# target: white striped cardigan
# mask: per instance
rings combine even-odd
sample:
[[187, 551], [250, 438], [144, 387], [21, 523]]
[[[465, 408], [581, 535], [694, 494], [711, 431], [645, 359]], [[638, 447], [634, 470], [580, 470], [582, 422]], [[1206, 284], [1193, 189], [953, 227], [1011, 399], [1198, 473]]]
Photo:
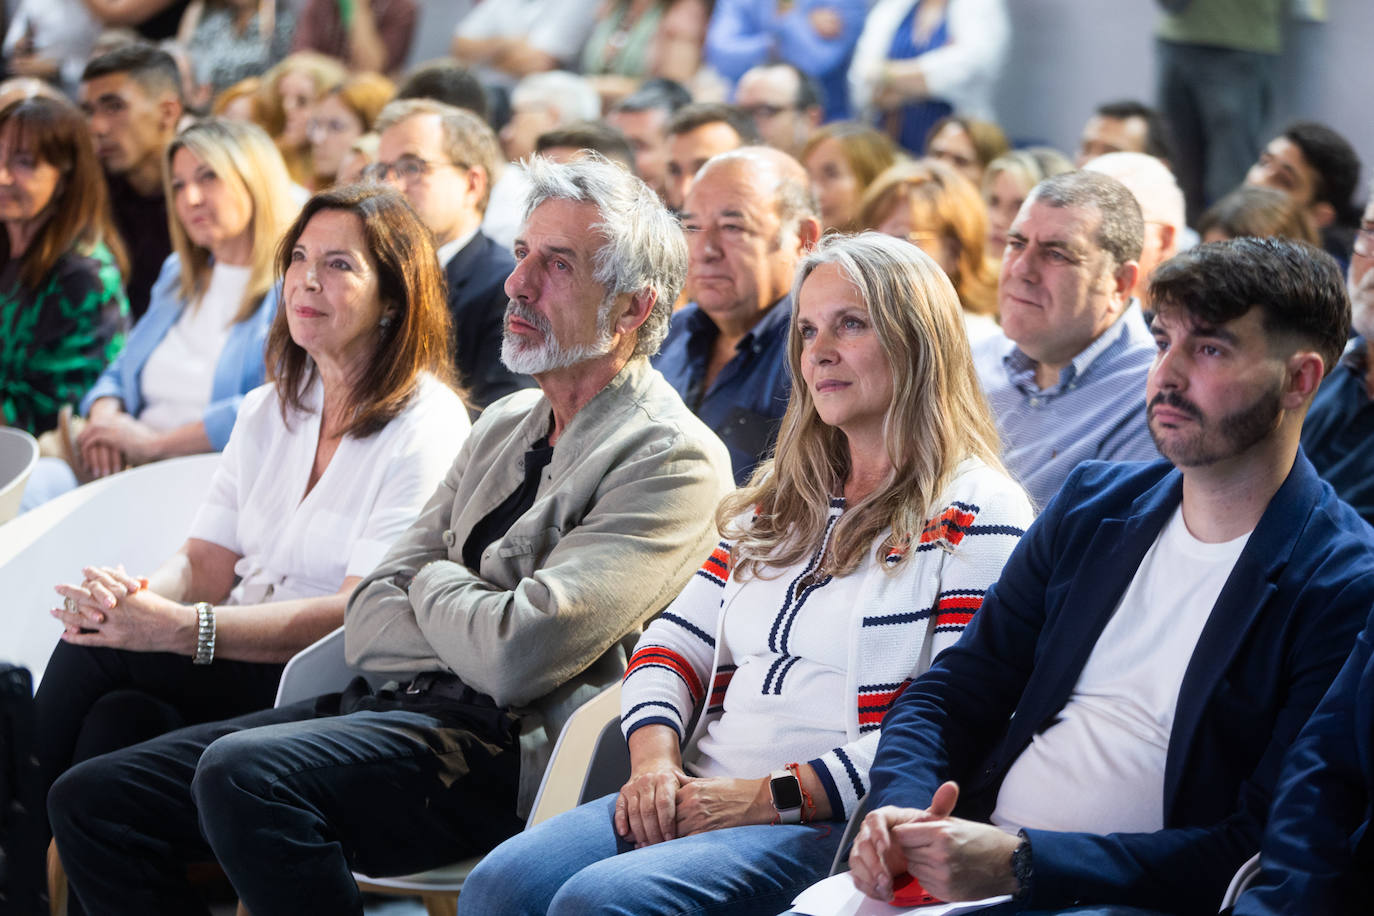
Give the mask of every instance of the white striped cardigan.
[[[852, 608], [846, 682], [855, 699], [848, 709], [845, 745], [820, 752], [810, 763], [824, 784], [836, 820], [848, 817], [868, 790], [868, 770], [877, 747], [881, 721], [895, 699], [940, 651], [956, 642], [1034, 515], [1024, 491], [1010, 478], [973, 458], [963, 462], [908, 558], [894, 552], [881, 564], [867, 560], [851, 577], [855, 598]], [[731, 544], [723, 540], [671, 605], [646, 628], [629, 663], [622, 689], [622, 728], [627, 738], [637, 728], [654, 723], [669, 725], [684, 739], [684, 761], [691, 762], [697, 740], [722, 712], [725, 693], [736, 666], [719, 639], [725, 614], [748, 584], [731, 577]], [[778, 760], [762, 773], [737, 776], [759, 776], [789, 761]], [[696, 723], [689, 737], [686, 730], [695, 716]]]

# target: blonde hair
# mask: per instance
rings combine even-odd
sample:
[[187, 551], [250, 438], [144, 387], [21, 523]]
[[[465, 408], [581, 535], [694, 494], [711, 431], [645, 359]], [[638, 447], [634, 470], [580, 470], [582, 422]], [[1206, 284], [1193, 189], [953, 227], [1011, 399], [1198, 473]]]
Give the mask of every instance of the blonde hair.
[[251, 273], [235, 323], [250, 319], [274, 281], [274, 259], [276, 242], [295, 214], [294, 193], [279, 150], [262, 129], [253, 124], [221, 118], [208, 118], [189, 125], [169, 144], [164, 155], [164, 192], [169, 203], [168, 220], [173, 249], [181, 261], [180, 296], [192, 307], [198, 304], [209, 282], [211, 252], [191, 241], [176, 214], [172, 184], [172, 160], [178, 150], [185, 148], [217, 175], [249, 198], [252, 208], [249, 230], [252, 234]]
[[989, 315], [996, 312], [997, 275], [986, 254], [987, 212], [983, 199], [971, 181], [947, 163], [928, 158], [899, 163], [886, 170], [868, 187], [860, 206], [860, 223], [864, 228], [875, 229], [899, 207], [908, 207], [913, 224], [953, 242], [956, 249], [956, 271], [950, 278], [963, 308], [971, 313]]
[[[998, 434], [975, 374], [958, 301], [950, 281], [928, 255], [908, 243], [872, 231], [853, 236], [827, 235], [800, 263], [791, 293], [795, 304], [809, 275], [823, 264], [834, 264], [854, 286], [865, 303], [892, 376], [893, 394], [883, 425], [884, 445], [892, 468], [875, 490], [845, 510], [830, 536], [823, 570], [837, 576], [852, 572], [871, 549], [881, 562], [893, 550], [902, 555], [919, 538], [961, 461], [973, 456], [1000, 471]], [[802, 347], [795, 305], [787, 351], [793, 386], [773, 457], [758, 468], [748, 486], [723, 500], [716, 521], [724, 537], [734, 540], [733, 570], [766, 578], [768, 568], [783, 568], [804, 561], [825, 538], [829, 497], [840, 493], [850, 471], [850, 452], [843, 432], [822, 422], [801, 373]], [[889, 569], [901, 566], [898, 561], [881, 564]], [[873, 547], [884, 530], [888, 536]]]

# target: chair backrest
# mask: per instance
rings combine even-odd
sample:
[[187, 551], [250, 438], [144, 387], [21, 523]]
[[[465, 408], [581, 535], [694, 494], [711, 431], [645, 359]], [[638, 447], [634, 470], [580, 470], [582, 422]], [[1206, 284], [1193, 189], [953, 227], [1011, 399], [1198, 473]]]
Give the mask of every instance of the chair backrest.
[[616, 683], [577, 708], [566, 722], [556, 742], [527, 822], [527, 828], [585, 802], [618, 790], [628, 778], [630, 770], [628, 748], [620, 730], [620, 684]]
[[150, 572], [181, 546], [220, 459], [217, 453], [156, 462], [79, 487], [0, 526], [0, 596], [0, 658], [29, 667], [37, 684], [62, 628], [47, 612], [59, 602], [52, 588], [62, 582], [79, 582], [83, 565], [123, 565], [137, 576]]
[[24, 430], [6, 427], [0, 429], [0, 523], [10, 520], [18, 513], [26, 483], [39, 457], [39, 447], [35, 438]]

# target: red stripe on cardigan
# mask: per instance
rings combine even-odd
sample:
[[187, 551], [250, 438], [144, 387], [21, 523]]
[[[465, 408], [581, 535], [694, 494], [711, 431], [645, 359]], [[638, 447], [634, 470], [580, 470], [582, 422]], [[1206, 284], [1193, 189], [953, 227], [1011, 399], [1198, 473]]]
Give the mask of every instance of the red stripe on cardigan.
[[627, 667], [625, 675], [626, 678], [639, 667], [652, 664], [659, 664], [667, 666], [679, 674], [684, 679], [695, 702], [700, 702], [704, 694], [703, 686], [696, 672], [683, 656], [669, 649], [658, 646], [649, 646], [634, 653]]
[[950, 507], [926, 524], [919, 542], [926, 543], [945, 539], [951, 546], [957, 546], [963, 538], [965, 529], [972, 525], [976, 518], [975, 514], [955, 507]]
[[895, 701], [911, 684], [912, 680], [908, 678], [901, 683], [896, 689], [888, 691], [861, 691], [858, 695], [858, 718], [860, 725], [875, 725], [880, 723]]

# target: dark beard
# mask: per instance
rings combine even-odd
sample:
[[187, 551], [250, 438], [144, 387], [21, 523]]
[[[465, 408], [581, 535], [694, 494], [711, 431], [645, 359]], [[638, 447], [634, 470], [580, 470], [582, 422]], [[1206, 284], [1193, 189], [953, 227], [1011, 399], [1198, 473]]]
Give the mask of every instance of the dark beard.
[[[1153, 425], [1149, 426], [1151, 436], [1160, 452], [1177, 467], [1191, 467], [1206, 466], [1242, 453], [1269, 436], [1277, 426], [1281, 414], [1280, 393], [1276, 387], [1265, 392], [1250, 405], [1228, 414], [1215, 423], [1215, 437], [1208, 435], [1212, 428], [1195, 405], [1173, 392], [1160, 392], [1149, 405], [1163, 404], [1188, 413], [1199, 420], [1196, 435], [1180, 440], [1175, 440], [1171, 447], [1174, 454], [1167, 453]], [[1219, 436], [1220, 442], [1207, 441]]]

